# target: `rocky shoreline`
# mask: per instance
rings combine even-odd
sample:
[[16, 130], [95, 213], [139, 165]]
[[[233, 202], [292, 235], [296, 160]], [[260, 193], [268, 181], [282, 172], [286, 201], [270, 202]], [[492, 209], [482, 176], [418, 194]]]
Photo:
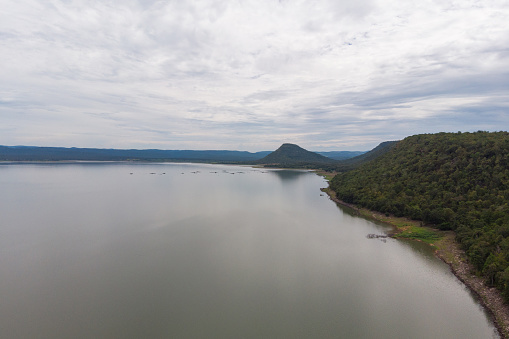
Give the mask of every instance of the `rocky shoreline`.
[[472, 273], [474, 269], [467, 259], [465, 252], [461, 250], [458, 244], [454, 239], [452, 232], [445, 235], [440, 248], [435, 251], [435, 255], [447, 264], [455, 276], [461, 281], [475, 294], [482, 305], [491, 315], [501, 337], [506, 339], [509, 338], [509, 305], [504, 302], [500, 292], [496, 288], [487, 286], [482, 278]]
[[[436, 247], [435, 254], [441, 260], [448, 264], [452, 272], [470, 291], [476, 295], [480, 303], [492, 317], [494, 324], [498, 331], [501, 338], [505, 339], [509, 339], [509, 305], [504, 302], [500, 292], [496, 288], [487, 286], [482, 278], [474, 274], [474, 270], [471, 264], [468, 263], [466, 255], [454, 238], [453, 232], [447, 232], [439, 231], [443, 236], [436, 245], [429, 245]], [[345, 206], [355, 211], [360, 215], [368, 217], [388, 224], [395, 227], [395, 231], [388, 236], [393, 236], [398, 233], [397, 224], [391, 223], [385, 215], [377, 212], [361, 213], [365, 210], [353, 205], [340, 200], [335, 196], [335, 192], [328, 188], [321, 189], [329, 195], [330, 199], [340, 205]]]

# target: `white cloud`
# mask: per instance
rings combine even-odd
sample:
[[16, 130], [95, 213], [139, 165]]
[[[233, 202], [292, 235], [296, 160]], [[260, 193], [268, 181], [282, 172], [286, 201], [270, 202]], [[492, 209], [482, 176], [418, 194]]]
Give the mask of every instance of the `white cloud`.
[[345, 149], [368, 149], [385, 140], [398, 139], [414, 133], [436, 132], [454, 124], [464, 130], [477, 130], [482, 121], [483, 129], [498, 130], [506, 122], [509, 82], [509, 26], [506, 22], [509, 12], [509, 4], [504, 1], [436, 1], [370, 0], [353, 2], [321, 1], [46, 1], [8, 1], [0, 14], [0, 144], [24, 144], [101, 147], [219, 148], [256, 150], [276, 148], [281, 142], [297, 142], [310, 148]]

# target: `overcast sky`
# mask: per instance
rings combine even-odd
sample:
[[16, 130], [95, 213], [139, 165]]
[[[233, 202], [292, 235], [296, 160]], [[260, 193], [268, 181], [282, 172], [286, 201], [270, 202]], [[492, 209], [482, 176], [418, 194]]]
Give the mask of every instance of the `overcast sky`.
[[327, 0], [306, 1], [274, 0], [238, 1], [66, 0], [2, 0], [0, 15], [0, 145], [18, 145], [117, 148], [272, 150], [284, 142], [296, 143], [309, 150], [369, 150], [384, 141], [401, 139], [414, 134], [446, 131], [509, 130], [509, 0]]

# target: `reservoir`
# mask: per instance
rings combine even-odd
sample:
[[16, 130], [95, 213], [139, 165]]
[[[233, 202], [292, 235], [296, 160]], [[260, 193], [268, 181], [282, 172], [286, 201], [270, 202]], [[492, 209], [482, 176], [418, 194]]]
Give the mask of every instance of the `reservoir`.
[[490, 319], [472, 295], [426, 245], [390, 239], [367, 239], [368, 234], [382, 234], [390, 228], [358, 217], [339, 207], [319, 190], [328, 184], [313, 172], [202, 164], [68, 163], [4, 164], [0, 168], [0, 338], [476, 338], [498, 338]]

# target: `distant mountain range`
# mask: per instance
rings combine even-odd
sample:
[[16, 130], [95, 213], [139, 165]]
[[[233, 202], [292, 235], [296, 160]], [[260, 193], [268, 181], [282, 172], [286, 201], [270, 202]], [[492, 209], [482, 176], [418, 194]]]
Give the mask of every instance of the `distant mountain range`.
[[[87, 148], [43, 147], [29, 146], [0, 146], [0, 161], [68, 161], [72, 160], [85, 161], [179, 161], [233, 163], [250, 162], [256, 161], [265, 157], [273, 152], [270, 151], [253, 152], [239, 151], [217, 150], [170, 150], [148, 149], [141, 150], [135, 149], [109, 149]], [[318, 152], [322, 155], [334, 160], [339, 160], [348, 159], [364, 153], [365, 152], [345, 151], [337, 151], [335, 152]]]
[[253, 161], [262, 158], [271, 152], [258, 152], [254, 153], [242, 151], [210, 150], [198, 151], [200, 150], [169, 150], [147, 149], [143, 150], [131, 149], [108, 149], [86, 148], [42, 147], [26, 146], [0, 146], [0, 160], [9, 161], [63, 161], [68, 160], [91, 161], [184, 161], [206, 162], [208, 161], [217, 162], [234, 162]]
[[356, 168], [365, 163], [375, 159], [386, 153], [395, 146], [398, 141], [387, 141], [379, 144], [378, 146], [371, 150], [355, 157], [348, 158], [343, 160], [339, 162], [337, 168], [335, 168], [336, 171], [343, 172], [351, 170]]
[[275, 151], [260, 159], [252, 162], [252, 164], [262, 165], [268, 167], [297, 168], [304, 168], [319, 169], [331, 171], [345, 172], [356, 168], [365, 163], [375, 159], [389, 151], [396, 143], [396, 141], [384, 142], [369, 152], [357, 152], [361, 155], [340, 160], [330, 158], [318, 153], [308, 151], [294, 144], [284, 144]]
[[329, 151], [327, 152], [314, 152], [316, 153], [331, 159], [338, 160], [344, 160], [359, 156], [367, 152], [363, 151]]

